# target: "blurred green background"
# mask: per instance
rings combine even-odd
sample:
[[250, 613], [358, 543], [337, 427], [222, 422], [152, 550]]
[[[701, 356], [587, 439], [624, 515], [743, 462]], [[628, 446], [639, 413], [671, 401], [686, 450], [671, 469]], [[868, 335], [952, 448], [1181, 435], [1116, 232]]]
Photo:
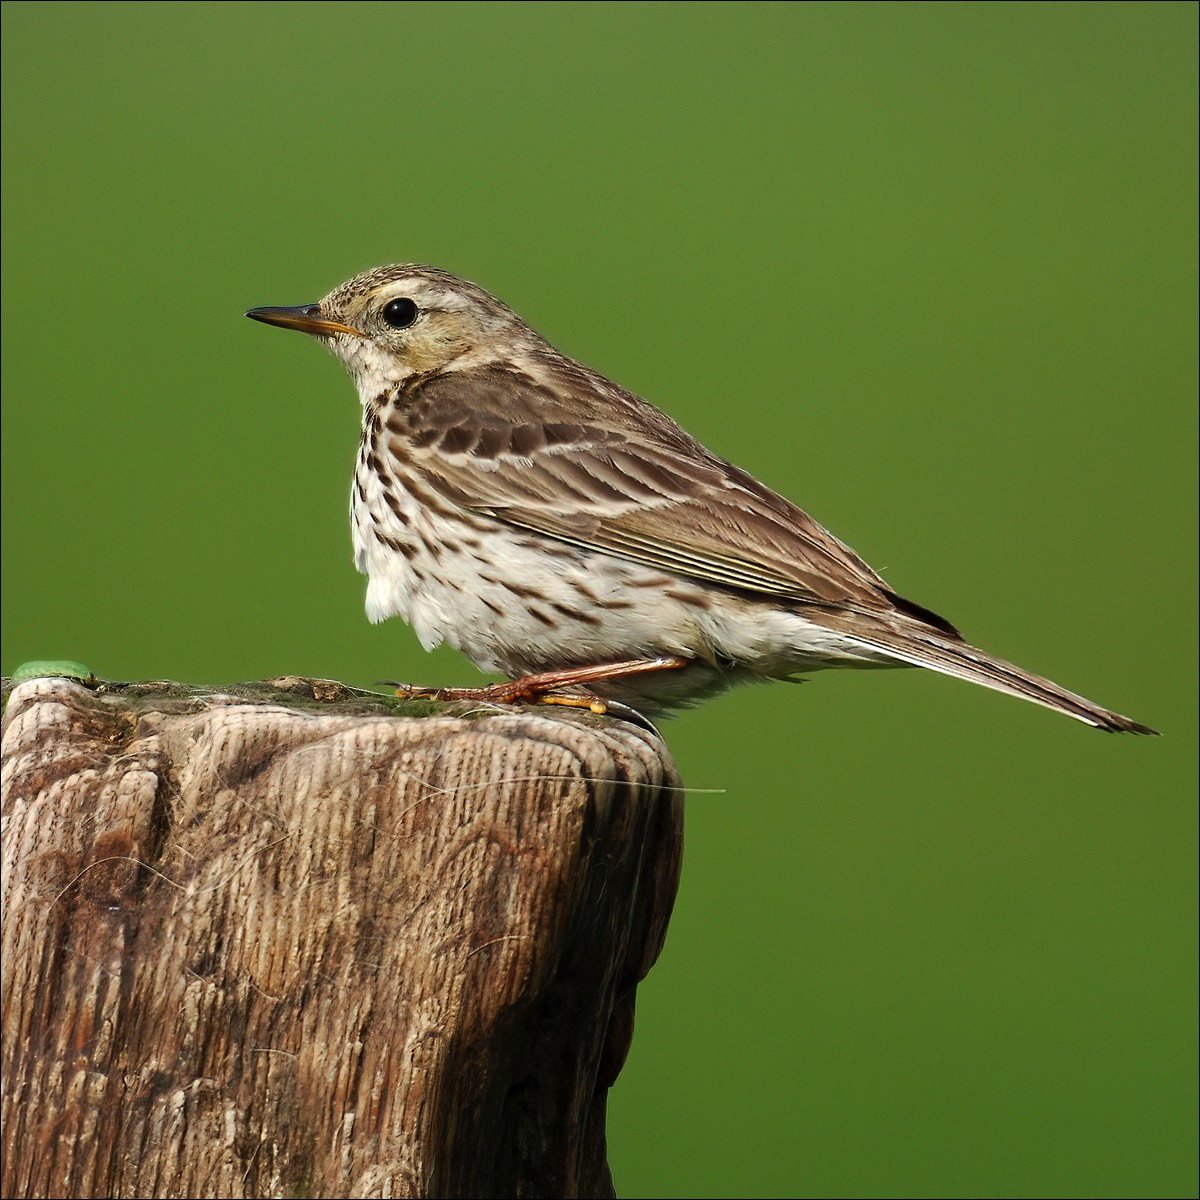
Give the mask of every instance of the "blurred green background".
[[664, 406], [707, 444], [804, 505], [914, 599], [950, 616], [973, 640], [1163, 730], [1162, 740], [1106, 737], [1038, 708], [922, 672], [844, 673], [728, 695], [665, 730], [690, 786], [684, 878], [664, 956], [641, 991], [634, 1053], [611, 1098], [610, 1161], [623, 1196], [1169, 1196], [1195, 1194], [1196, 8], [1193, 4], [8, 4], [4, 5], [4, 673], [33, 657], [77, 657], [105, 677], [227, 681], [296, 672], [352, 681], [473, 682], [478, 673], [452, 651], [426, 656], [402, 624], [367, 625], [345, 517], [359, 411], [349, 379], [312, 343], [242, 319], [246, 306], [312, 301], [358, 270], [387, 261], [429, 261], [484, 284], [563, 349]]

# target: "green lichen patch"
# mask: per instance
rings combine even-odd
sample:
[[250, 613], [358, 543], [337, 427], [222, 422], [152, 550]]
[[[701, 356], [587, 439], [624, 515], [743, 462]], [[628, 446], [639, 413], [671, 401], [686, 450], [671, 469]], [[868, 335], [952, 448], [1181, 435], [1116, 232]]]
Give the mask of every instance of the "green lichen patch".
[[52, 677], [70, 678], [86, 684], [95, 683], [95, 677], [91, 669], [81, 663], [71, 660], [34, 660], [23, 664], [14, 670], [11, 680], [13, 686], [37, 678]]

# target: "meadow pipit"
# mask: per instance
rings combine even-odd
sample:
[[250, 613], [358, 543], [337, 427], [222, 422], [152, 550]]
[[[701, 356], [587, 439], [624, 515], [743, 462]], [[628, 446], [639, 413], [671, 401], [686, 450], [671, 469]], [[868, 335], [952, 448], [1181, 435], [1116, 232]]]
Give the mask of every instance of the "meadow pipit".
[[825, 667], [923, 666], [1058, 710], [1099, 729], [1152, 734], [1150, 729], [973, 647], [942, 617], [897, 595], [865, 562], [799, 508], [708, 450], [652, 405], [558, 351], [485, 290], [432, 267], [399, 264], [361, 273], [312, 306], [251, 309], [252, 319], [310, 333], [332, 350], [353, 376], [362, 401], [362, 433], [352, 490], [351, 513], [356, 568], [368, 576], [366, 611], [373, 622], [400, 615], [428, 649], [447, 641], [485, 671], [506, 674], [516, 682], [439, 694], [504, 700], [581, 688], [655, 711], [686, 705], [741, 681], [794, 677]]

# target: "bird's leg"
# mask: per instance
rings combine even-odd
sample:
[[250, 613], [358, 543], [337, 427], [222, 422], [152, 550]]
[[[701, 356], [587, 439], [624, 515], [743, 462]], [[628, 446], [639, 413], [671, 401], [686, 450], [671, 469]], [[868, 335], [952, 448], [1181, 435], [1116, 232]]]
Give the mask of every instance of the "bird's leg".
[[675, 655], [651, 659], [639, 659], [538, 673], [479, 688], [450, 688], [430, 689], [399, 685], [396, 693], [404, 698], [426, 698], [442, 701], [477, 701], [510, 704], [526, 701], [586, 708], [598, 713], [607, 712], [607, 704], [602, 698], [563, 691], [563, 689], [687, 666], [690, 660]]

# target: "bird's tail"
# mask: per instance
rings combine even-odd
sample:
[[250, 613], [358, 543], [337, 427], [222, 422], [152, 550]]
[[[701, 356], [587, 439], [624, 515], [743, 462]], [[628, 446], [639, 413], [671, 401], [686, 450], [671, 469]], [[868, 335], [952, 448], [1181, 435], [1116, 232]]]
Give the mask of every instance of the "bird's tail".
[[1098, 705], [1044, 678], [1032, 674], [948, 634], [907, 621], [885, 624], [876, 619], [854, 623], [860, 627], [842, 630], [855, 640], [899, 662], [928, 668], [946, 675], [970, 681], [1066, 714], [1084, 723], [1105, 731], [1157, 735], [1157, 731]]

